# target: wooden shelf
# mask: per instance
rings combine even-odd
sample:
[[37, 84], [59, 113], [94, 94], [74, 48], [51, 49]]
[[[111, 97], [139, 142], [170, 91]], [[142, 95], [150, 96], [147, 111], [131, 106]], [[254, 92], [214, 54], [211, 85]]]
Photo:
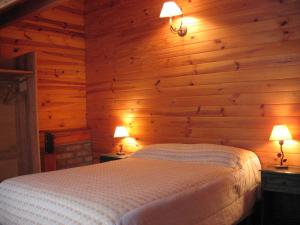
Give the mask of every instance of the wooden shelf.
[[20, 78], [25, 78], [29, 77], [33, 75], [33, 73], [32, 71], [24, 70], [7, 69], [1, 69], [0, 67], [0, 80], [13, 81], [14, 81]]
[[29, 76], [33, 74], [33, 72], [31, 71], [26, 70], [22, 70], [6, 69], [1, 69], [0, 67], [0, 75], [5, 75], [20, 76], [25, 76], [23, 75], [27, 76], [25, 75]]

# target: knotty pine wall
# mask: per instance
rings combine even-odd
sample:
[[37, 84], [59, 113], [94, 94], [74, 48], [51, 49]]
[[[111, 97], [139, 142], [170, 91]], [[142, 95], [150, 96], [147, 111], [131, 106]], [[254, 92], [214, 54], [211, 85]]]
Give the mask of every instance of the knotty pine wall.
[[[31, 17], [20, 21], [0, 30], [0, 60], [14, 57], [32, 51], [37, 51], [38, 92], [39, 126], [41, 135], [45, 131], [50, 131], [55, 133], [58, 137], [56, 141], [57, 145], [67, 145], [78, 144], [78, 142], [86, 142], [90, 140], [89, 133], [86, 127], [86, 86], [85, 63], [85, 46], [84, 23], [84, 0], [73, 0], [69, 1], [63, 1], [57, 6], [38, 13]], [[61, 144], [61, 131], [64, 135], [64, 140]], [[43, 142], [40, 146], [43, 147]]]
[[[112, 138], [114, 127], [119, 124], [126, 124], [130, 129], [131, 135], [137, 139], [138, 147], [152, 143], [173, 142], [196, 143], [201, 142], [218, 143], [251, 149], [257, 153], [264, 164], [274, 163], [279, 146], [268, 141], [272, 126], [279, 123], [287, 123], [295, 139], [300, 139], [300, 1], [290, 0], [176, 0], [183, 9], [188, 27], [188, 34], [183, 38], [171, 33], [168, 27], [168, 19], [160, 19], [159, 15], [163, 0], [140, 0], [107, 1], [87, 0], [86, 30], [87, 40], [86, 66], [87, 70], [87, 99], [88, 125], [92, 131], [93, 148], [95, 157], [101, 152], [108, 152], [116, 150], [116, 144]], [[300, 165], [300, 150], [298, 141], [285, 145], [290, 165]], [[127, 150], [137, 149], [135, 145]]]
[[11, 26], [0, 30], [0, 58], [10, 58], [31, 51], [37, 51], [38, 79], [39, 119], [39, 125], [41, 130], [54, 130], [80, 128], [86, 126], [85, 110], [85, 67], [84, 63], [85, 51], [84, 30], [83, 1], [74, 1], [74, 0], [42, 12], [29, 19], [22, 20]]

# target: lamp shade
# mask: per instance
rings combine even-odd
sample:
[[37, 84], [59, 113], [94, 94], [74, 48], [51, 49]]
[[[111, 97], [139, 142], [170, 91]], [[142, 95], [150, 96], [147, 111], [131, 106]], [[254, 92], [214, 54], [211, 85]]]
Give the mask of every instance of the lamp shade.
[[168, 17], [172, 17], [180, 15], [182, 15], [182, 12], [179, 6], [173, 1], [168, 1], [164, 3], [160, 14], [160, 18]]
[[117, 126], [114, 133], [114, 138], [119, 138], [128, 137], [129, 135], [127, 130], [126, 127], [122, 126]]
[[292, 137], [287, 126], [285, 125], [275, 125], [273, 128], [272, 132], [270, 136], [269, 140], [273, 141], [290, 140], [292, 139]]

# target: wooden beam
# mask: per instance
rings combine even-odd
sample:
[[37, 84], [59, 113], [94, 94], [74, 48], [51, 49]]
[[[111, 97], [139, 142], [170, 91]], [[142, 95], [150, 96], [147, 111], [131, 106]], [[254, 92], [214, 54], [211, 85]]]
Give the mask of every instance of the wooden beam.
[[0, 10], [7, 9], [5, 8], [10, 7], [15, 4], [21, 1], [17, 0], [0, 0]]
[[28, 17], [38, 12], [47, 8], [52, 7], [64, 1], [62, 0], [41, 0], [37, 1], [25, 1], [24, 3], [16, 5], [16, 6], [6, 11], [1, 14], [0, 25], [0, 29], [26, 17]]

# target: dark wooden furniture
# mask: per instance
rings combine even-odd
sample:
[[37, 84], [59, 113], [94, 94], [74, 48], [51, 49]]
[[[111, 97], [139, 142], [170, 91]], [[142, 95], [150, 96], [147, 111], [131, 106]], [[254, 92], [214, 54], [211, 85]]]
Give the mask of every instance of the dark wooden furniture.
[[288, 169], [284, 169], [266, 168], [261, 171], [262, 185], [262, 225], [300, 225], [300, 168], [294, 167], [289, 167]]
[[[15, 142], [13, 145], [16, 151], [8, 149], [9, 155], [0, 155], [0, 160], [12, 159], [17, 160], [17, 174], [10, 174], [6, 178], [18, 175], [23, 175], [40, 172], [41, 168], [39, 145], [38, 130], [37, 99], [36, 95], [37, 89], [37, 69], [36, 54], [33, 52], [9, 59], [0, 59], [0, 84], [7, 90], [3, 99], [0, 99], [3, 103], [14, 105], [15, 111]], [[0, 132], [5, 133], [7, 132], [6, 127], [2, 127]], [[7, 167], [8, 172], [12, 169]], [[1, 171], [6, 171], [5, 169]]]
[[50, 153], [52, 154], [45, 154], [44, 157], [44, 170], [43, 170], [44, 172], [55, 171], [56, 169], [56, 154], [54, 153]]
[[128, 154], [122, 155], [118, 155], [114, 153], [110, 153], [112, 154], [101, 154], [99, 159], [100, 161], [100, 163], [106, 162], [110, 161], [123, 159], [128, 157], [130, 155]]

